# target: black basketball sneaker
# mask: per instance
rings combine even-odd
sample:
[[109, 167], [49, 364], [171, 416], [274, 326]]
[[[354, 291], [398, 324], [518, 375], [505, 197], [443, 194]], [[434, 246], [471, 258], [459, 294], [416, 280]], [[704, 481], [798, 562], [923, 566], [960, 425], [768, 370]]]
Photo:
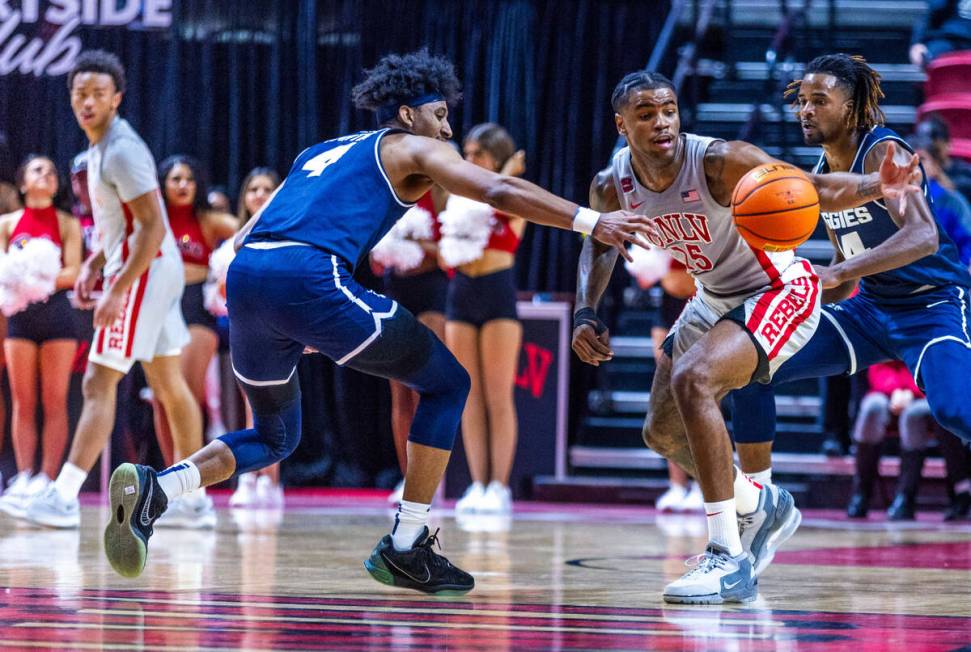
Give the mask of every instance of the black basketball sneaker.
[[468, 592], [474, 588], [474, 577], [450, 563], [448, 559], [434, 551], [433, 546], [438, 544], [437, 531], [433, 534], [429, 534], [429, 529], [425, 527], [410, 551], [396, 551], [390, 534], [383, 537], [374, 549], [370, 557], [364, 562], [364, 566], [374, 579], [384, 584], [444, 595], [460, 595]]
[[167, 508], [168, 500], [157, 479], [157, 471], [147, 466], [124, 463], [115, 469], [111, 477], [109, 489], [110, 495], [111, 519], [105, 528], [104, 537], [105, 553], [111, 565], [120, 575], [133, 578], [141, 574], [146, 562], [148, 540], [153, 534], [153, 524]]

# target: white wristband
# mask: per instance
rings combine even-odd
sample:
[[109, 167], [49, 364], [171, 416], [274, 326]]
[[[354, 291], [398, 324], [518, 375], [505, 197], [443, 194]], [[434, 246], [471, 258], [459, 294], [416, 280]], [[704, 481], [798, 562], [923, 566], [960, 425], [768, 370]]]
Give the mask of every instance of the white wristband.
[[574, 217], [572, 227], [573, 231], [579, 232], [589, 236], [592, 233], [600, 217], [600, 213], [591, 209], [582, 207], [578, 207]]

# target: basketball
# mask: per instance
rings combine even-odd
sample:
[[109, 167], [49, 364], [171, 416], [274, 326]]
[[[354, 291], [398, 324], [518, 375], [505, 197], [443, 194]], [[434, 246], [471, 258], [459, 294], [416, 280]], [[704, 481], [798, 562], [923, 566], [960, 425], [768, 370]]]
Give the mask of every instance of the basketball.
[[784, 251], [793, 249], [807, 240], [814, 232], [819, 216], [819, 199], [814, 185], [803, 171], [791, 165], [776, 163], [756, 167], [745, 174], [736, 185], [732, 197], [732, 211], [735, 224], [743, 238], [753, 247], [770, 252]]

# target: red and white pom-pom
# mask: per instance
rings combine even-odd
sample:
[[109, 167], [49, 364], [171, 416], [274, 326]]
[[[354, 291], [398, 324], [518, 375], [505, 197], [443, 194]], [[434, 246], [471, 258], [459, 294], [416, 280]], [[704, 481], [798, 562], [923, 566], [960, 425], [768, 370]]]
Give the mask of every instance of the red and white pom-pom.
[[633, 245], [628, 249], [634, 261], [625, 263], [625, 268], [637, 281], [640, 288], [646, 289], [656, 284], [669, 272], [672, 259], [663, 249], [651, 246], [645, 249], [640, 246]]
[[494, 210], [489, 205], [452, 194], [445, 209], [439, 216], [442, 237], [439, 243], [439, 251], [443, 261], [450, 267], [456, 267], [476, 260], [481, 257], [490, 237], [494, 220]]
[[433, 236], [433, 217], [425, 208], [413, 207], [406, 212], [395, 224], [389, 232], [376, 244], [371, 253], [375, 261], [387, 268], [393, 268], [400, 272], [408, 271], [417, 267], [422, 263], [425, 257], [425, 252], [418, 240], [430, 240]]
[[32, 303], [44, 301], [53, 294], [56, 288], [56, 278], [61, 270], [61, 248], [46, 238], [31, 238], [22, 247], [10, 249], [0, 260], [0, 310], [8, 317], [23, 310]]
[[235, 257], [234, 239], [230, 238], [222, 243], [210, 256], [208, 277], [203, 289], [204, 305], [207, 310], [216, 317], [226, 316], [228, 312], [226, 302], [226, 279], [229, 266]]

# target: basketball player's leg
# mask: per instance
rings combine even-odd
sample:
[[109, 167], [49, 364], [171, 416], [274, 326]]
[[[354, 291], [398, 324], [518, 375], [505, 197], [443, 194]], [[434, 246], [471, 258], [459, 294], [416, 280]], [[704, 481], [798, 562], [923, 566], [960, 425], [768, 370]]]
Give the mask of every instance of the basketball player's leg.
[[675, 400], [671, 384], [672, 354], [670, 347], [661, 347], [655, 362], [655, 370], [651, 388], [647, 414], [642, 430], [642, 437], [646, 446], [666, 458], [669, 462], [678, 466], [689, 475], [697, 477], [694, 460], [692, 456], [683, 421]]
[[836, 311], [823, 307], [819, 324], [809, 341], [790, 358], [780, 365], [773, 376], [771, 384], [753, 383], [730, 394], [733, 404], [733, 427], [740, 468], [747, 475], [760, 484], [771, 482], [771, 454], [776, 428], [775, 386], [786, 382], [852, 373], [861, 363], [866, 365], [882, 356], [870, 344], [855, 336], [856, 329], [844, 310]]
[[142, 363], [147, 382], [157, 400], [163, 408], [173, 444], [173, 459], [178, 460], [187, 457], [202, 447], [202, 424], [201, 409], [183, 375], [181, 356], [177, 355], [161, 355]]
[[971, 441], [971, 375], [968, 371], [971, 367], [971, 289], [952, 286], [924, 295], [919, 304], [898, 310], [884, 309], [893, 331], [893, 337], [897, 355], [904, 361], [925, 393], [934, 419], [942, 427], [967, 442]]
[[941, 427], [959, 437], [966, 443], [971, 442], [971, 374], [971, 344], [950, 340], [933, 345], [926, 350], [920, 368], [920, 381], [925, 392], [934, 419]]
[[114, 426], [117, 386], [125, 372], [89, 360], [82, 384], [83, 405], [67, 460], [48, 490], [37, 496], [27, 505], [24, 517], [31, 522], [50, 527], [71, 528], [80, 526], [80, 515], [78, 495], [84, 482], [105, 446]]

